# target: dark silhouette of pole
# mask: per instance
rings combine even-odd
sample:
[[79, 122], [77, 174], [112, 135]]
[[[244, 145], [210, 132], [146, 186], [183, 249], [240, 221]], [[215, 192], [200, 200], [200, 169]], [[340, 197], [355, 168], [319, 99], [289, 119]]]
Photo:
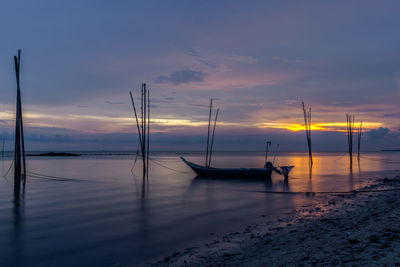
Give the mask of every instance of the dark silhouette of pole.
[[273, 164], [274, 166], [275, 161], [279, 148], [279, 144], [277, 144], [277, 149], [276, 149], [273, 161], [272, 165]]
[[147, 90], [147, 149], [146, 156], [147, 154], [146, 171], [148, 175], [149, 165], [149, 150], [150, 144], [149, 140], [150, 134], [149, 136], [150, 130], [150, 92], [151, 91]]
[[353, 154], [353, 133], [355, 116], [350, 114], [346, 114], [347, 126], [347, 130], [348, 148], [350, 162], [350, 166], [352, 166]]
[[132, 92], [130, 92], [130, 95], [133, 108], [136, 121], [138, 132], [139, 139], [140, 145], [141, 148], [142, 146], [142, 135], [140, 129], [140, 125], [137, 114], [135, 104], [133, 98]]
[[130, 96], [136, 122], [138, 133], [140, 148], [143, 165], [143, 172], [144, 178], [146, 173], [148, 174], [149, 166], [149, 149], [150, 141], [149, 143], [150, 123], [150, 94], [145, 83], [142, 83], [141, 88], [141, 95], [140, 118], [138, 115], [132, 92], [130, 92]]
[[14, 158], [14, 191], [16, 199], [18, 199], [18, 205], [19, 203], [19, 197], [21, 189], [21, 182], [23, 182], [25, 187], [26, 177], [26, 171], [25, 150], [23, 129], [22, 110], [21, 98], [20, 85], [20, 58], [21, 50], [18, 50], [18, 56], [14, 56], [14, 61], [16, 77], [17, 89], [16, 119], [15, 135]]
[[271, 141], [267, 141], [266, 144], [266, 149], [265, 158], [265, 162], [267, 162], [268, 156], [268, 152], [269, 148], [272, 144]]
[[146, 97], [147, 99], [146, 85], [144, 82], [142, 87], [143, 93], [143, 104], [142, 102], [143, 108], [143, 147], [142, 151], [143, 163], [143, 173], [146, 173], [147, 168], [146, 167], [146, 145], [147, 144], [146, 141], [147, 136], [146, 131], [146, 125], [147, 119], [146, 121], [147, 116], [146, 111], [146, 101], [147, 103]]
[[360, 148], [361, 144], [362, 132], [362, 121], [360, 121], [360, 124], [358, 130], [358, 149], [357, 158], [359, 162], [360, 160]]
[[208, 162], [209, 150], [209, 146], [210, 130], [211, 119], [212, 105], [213, 100], [211, 97], [210, 104], [209, 114], [208, 129], [207, 141], [206, 154], [206, 159], [205, 164], [207, 168], [208, 166]]
[[219, 112], [219, 108], [218, 107], [215, 118], [214, 123], [213, 129], [211, 142], [210, 151], [208, 166], [209, 168], [211, 165], [211, 160], [213, 148], [214, 140], [215, 130], [218, 116]]
[[311, 168], [313, 164], [312, 154], [311, 137], [311, 106], [308, 111], [307, 111], [305, 107], [304, 102], [302, 102], [303, 112], [305, 124], [305, 127], [307, 142], [309, 154], [309, 164]]

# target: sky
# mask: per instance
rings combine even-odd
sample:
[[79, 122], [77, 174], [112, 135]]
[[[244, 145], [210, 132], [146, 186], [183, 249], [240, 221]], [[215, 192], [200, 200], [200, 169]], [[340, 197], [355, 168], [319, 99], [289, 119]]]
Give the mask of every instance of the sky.
[[214, 108], [220, 108], [214, 145], [216, 150], [264, 150], [266, 139], [288, 151], [307, 151], [301, 102], [312, 109], [312, 139], [314, 151], [347, 151], [346, 113], [355, 115], [356, 122], [363, 120], [362, 149], [370, 151], [385, 149], [400, 149], [400, 68], [399, 1], [393, 1], [182, 1], [2, 1], [0, 12], [0, 91], [0, 136], [5, 139], [6, 148], [13, 148], [16, 91], [13, 57], [21, 48], [21, 84], [26, 144], [27, 150], [137, 150], [136, 126], [129, 97], [130, 90], [138, 102], [141, 83], [145, 82], [150, 90], [151, 108], [151, 150], [204, 150], [206, 145], [209, 101], [214, 98]]

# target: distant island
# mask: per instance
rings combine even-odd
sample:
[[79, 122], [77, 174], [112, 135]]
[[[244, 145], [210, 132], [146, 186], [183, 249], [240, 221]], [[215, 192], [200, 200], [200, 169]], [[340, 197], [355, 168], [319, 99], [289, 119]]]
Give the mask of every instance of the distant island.
[[387, 152], [400, 152], [400, 149], [391, 149], [387, 150], [382, 150], [380, 151]]
[[77, 156], [81, 156], [81, 154], [74, 153], [60, 152], [46, 152], [48, 153], [31, 154], [27, 154], [27, 156], [38, 156], [53, 157], [57, 156], [58, 157], [68, 157]]

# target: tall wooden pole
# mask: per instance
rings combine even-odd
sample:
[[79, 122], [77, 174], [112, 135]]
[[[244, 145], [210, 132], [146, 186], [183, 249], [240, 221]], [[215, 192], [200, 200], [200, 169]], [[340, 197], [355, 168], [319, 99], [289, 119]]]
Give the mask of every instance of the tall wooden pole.
[[20, 109], [19, 107], [20, 103], [19, 98], [20, 100], [20, 91], [19, 68], [19, 59], [16, 57], [14, 57], [15, 69], [16, 74], [17, 90], [16, 116], [15, 136], [14, 159], [14, 194], [15, 192], [18, 196], [18, 200], [19, 199], [19, 195], [21, 183], [21, 154], [20, 131]]
[[347, 126], [347, 131], [348, 147], [350, 163], [350, 166], [352, 166], [353, 156], [353, 133], [355, 116], [350, 114], [346, 114]]
[[212, 104], [213, 100], [211, 97], [210, 104], [209, 114], [208, 129], [207, 143], [206, 152], [206, 159], [205, 164], [207, 168], [208, 166], [209, 149], [210, 128], [211, 120]]
[[143, 163], [143, 173], [146, 173], [147, 168], [146, 167], [146, 143], [147, 145], [146, 141], [147, 135], [146, 133], [147, 129], [146, 123], [147, 121], [146, 117], [147, 119], [146, 108], [147, 110], [146, 102], [147, 94], [146, 89], [146, 85], [147, 84], [143, 83], [143, 136], [144, 140], [143, 144], [144, 146], [142, 151]]
[[135, 104], [133, 98], [132, 92], [130, 92], [130, 95], [133, 108], [136, 121], [138, 132], [139, 139], [140, 145], [141, 148], [142, 146], [142, 134], [140, 128], [140, 124], [137, 114]]
[[18, 56], [14, 56], [14, 61], [16, 77], [17, 89], [16, 119], [15, 136], [14, 159], [14, 191], [16, 195], [16, 199], [19, 199], [19, 195], [21, 188], [21, 182], [22, 180], [25, 186], [26, 178], [26, 166], [25, 155], [24, 136], [23, 131], [22, 108], [21, 100], [20, 83], [20, 58], [21, 50], [18, 50]]
[[146, 125], [147, 123], [147, 136], [146, 141], [147, 139], [146, 158], [147, 156], [146, 163], [146, 168], [147, 176], [149, 173], [149, 162], [150, 144], [150, 92], [147, 88], [147, 120]]
[[271, 141], [267, 141], [266, 144], [265, 160], [265, 162], [267, 162], [268, 156], [268, 152], [269, 148], [272, 144]]
[[143, 165], [143, 178], [146, 178], [145, 174], [148, 174], [149, 166], [149, 147], [150, 143], [149, 140], [150, 134], [149, 136], [150, 130], [150, 94], [145, 83], [142, 83], [141, 90], [141, 95], [140, 118], [138, 115], [133, 97], [132, 92], [130, 92], [130, 96], [131, 100], [137, 127], [141, 153]]
[[209, 168], [211, 164], [212, 151], [213, 151], [214, 138], [216, 125], [219, 112], [219, 108], [218, 107], [216, 114], [214, 122], [213, 130], [212, 135], [211, 141], [210, 152], [208, 166]]
[[311, 108], [307, 111], [305, 107], [304, 102], [302, 102], [303, 112], [305, 124], [305, 127], [307, 142], [309, 154], [309, 164], [311, 168], [313, 164], [312, 154], [311, 137]]
[[360, 124], [358, 130], [358, 149], [357, 158], [359, 162], [360, 160], [360, 148], [361, 144], [362, 130], [362, 121], [360, 121]]

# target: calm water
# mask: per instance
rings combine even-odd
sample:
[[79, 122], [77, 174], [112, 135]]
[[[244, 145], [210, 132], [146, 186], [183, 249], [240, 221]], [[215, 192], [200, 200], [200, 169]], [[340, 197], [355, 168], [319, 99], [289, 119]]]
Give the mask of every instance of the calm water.
[[[196, 178], [193, 172], [183, 164], [175, 153], [155, 153], [152, 157], [148, 182], [142, 181], [140, 161], [131, 173], [134, 155], [89, 155], [78, 157], [60, 158], [28, 157], [28, 169], [32, 175], [28, 180], [21, 208], [14, 207], [11, 173], [4, 179], [0, 179], [0, 266], [109, 266], [116, 263], [126, 265], [143, 264], [160, 259], [166, 255], [189, 246], [200, 245], [214, 235], [243, 230], [246, 225], [267, 220], [271, 221], [301, 206], [312, 204], [312, 199], [304, 194], [272, 194], [259, 191], [285, 191], [296, 192], [345, 191], [359, 188], [369, 180], [396, 173], [400, 168], [400, 153], [365, 153], [358, 165], [356, 160], [351, 171], [349, 167], [348, 157], [342, 154], [316, 154], [312, 175], [308, 172], [308, 155], [301, 153], [282, 153], [277, 159], [276, 165], [295, 165], [287, 184], [281, 176], [273, 176], [271, 181], [213, 180]], [[224, 167], [262, 167], [264, 159], [263, 153], [216, 153], [213, 159], [213, 166]], [[196, 153], [182, 153], [188, 160], [199, 163], [204, 162], [203, 155]], [[1, 163], [2, 174], [6, 173], [10, 163], [8, 159]], [[67, 178], [63, 179], [39, 176], [37, 174]]]

